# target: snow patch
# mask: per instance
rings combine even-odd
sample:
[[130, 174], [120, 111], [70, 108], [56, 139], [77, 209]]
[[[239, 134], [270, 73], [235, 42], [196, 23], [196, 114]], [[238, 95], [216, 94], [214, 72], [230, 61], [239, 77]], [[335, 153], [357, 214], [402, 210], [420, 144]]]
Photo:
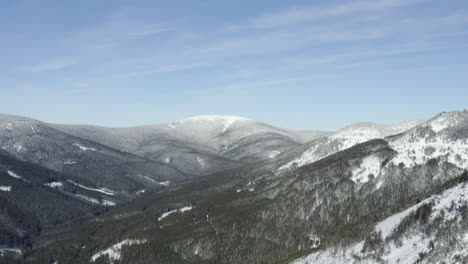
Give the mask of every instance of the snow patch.
[[61, 182], [49, 182], [51, 183], [46, 183], [45, 185], [53, 188], [62, 189], [63, 187], [63, 183]]
[[137, 190], [136, 195], [141, 195], [145, 193], [147, 191], [144, 189], [138, 191]]
[[19, 175], [12, 171], [8, 170], [7, 172], [9, 176], [13, 177], [14, 178], [19, 179], [25, 182], [29, 183], [31, 182], [23, 178]]
[[391, 264], [412, 263], [416, 263], [419, 258], [420, 253], [424, 253], [429, 251], [430, 238], [424, 238], [420, 235], [415, 235], [402, 239], [401, 245], [396, 246], [395, 243], [391, 243], [384, 254], [383, 258], [387, 263]]
[[92, 191], [101, 193], [112, 196], [115, 195], [115, 192], [111, 190], [104, 188], [93, 188], [82, 185], [71, 180], [68, 180], [66, 181], [74, 185], [84, 189]]
[[78, 163], [75, 161], [64, 161], [63, 163], [66, 165], [73, 165]]
[[22, 179], [22, 177], [12, 171], [9, 170], [7, 171], [8, 175], [9, 175], [14, 178], [18, 179]]
[[108, 200], [102, 200], [102, 205], [107, 206], [114, 206], [117, 204], [113, 202]]
[[197, 157], [197, 161], [200, 165], [202, 169], [205, 167], [205, 160], [202, 158], [198, 156]]
[[179, 212], [182, 213], [187, 212], [193, 209], [193, 207], [191, 206], [188, 206], [178, 209], [167, 212], [162, 214], [158, 219], [159, 222], [166, 218], [172, 214]]
[[390, 141], [389, 144], [391, 148], [398, 152], [397, 156], [394, 157], [392, 161], [395, 165], [402, 163], [408, 167], [426, 163], [429, 160], [434, 158], [443, 157], [449, 162], [463, 169], [468, 169], [468, 140], [451, 140], [442, 137], [430, 138], [423, 138], [417, 137], [411, 134], [409, 134]]
[[434, 205], [432, 209], [431, 220], [440, 215], [443, 210], [444, 212], [445, 220], [453, 220], [457, 215], [456, 210], [450, 210], [452, 203], [453, 202], [456, 207], [468, 201], [468, 184], [460, 184], [445, 191], [439, 195], [432, 196], [405, 210], [389, 217], [382, 221], [377, 224], [375, 228], [375, 232], [381, 232], [383, 239], [386, 239], [396, 229], [403, 219], [409, 215], [423, 205], [429, 203], [434, 202]]
[[11, 192], [12, 188], [11, 186], [0, 186], [0, 191], [9, 192]]
[[4, 256], [6, 254], [11, 254], [20, 255], [22, 254], [22, 250], [18, 248], [2, 247], [0, 247], [0, 256]]
[[74, 143], [71, 145], [77, 146], [80, 150], [85, 151], [98, 151], [95, 148], [89, 147], [84, 146], [79, 144], [80, 143]]
[[352, 180], [356, 183], [365, 183], [369, 181], [369, 175], [374, 175], [374, 177], [378, 177], [381, 167], [381, 163], [379, 158], [375, 156], [368, 156], [363, 159], [361, 164], [360, 167], [352, 170], [352, 175], [351, 180]]
[[6, 130], [11, 131], [13, 130], [13, 125], [10, 123], [8, 123], [5, 128]]
[[459, 113], [457, 112], [454, 112], [450, 113], [441, 113], [428, 124], [434, 132], [438, 133], [443, 130], [447, 128], [453, 127], [458, 125], [459, 121]]
[[158, 182], [151, 178], [147, 176], [143, 175], [136, 175], [138, 176], [146, 179], [155, 184], [160, 185], [166, 187], [170, 185], [170, 183], [171, 182], [167, 181]]
[[31, 125], [30, 127], [33, 133], [36, 134], [37, 134], [37, 133], [34, 127]]
[[277, 150], [274, 150], [270, 152], [268, 156], [270, 158], [274, 158], [281, 153], [281, 152]]
[[127, 246], [138, 245], [146, 243], [148, 241], [145, 239], [127, 239], [115, 244], [108, 248], [102, 250], [95, 254], [91, 257], [91, 262], [94, 262], [99, 258], [105, 255], [109, 256], [108, 257], [109, 262], [113, 263], [113, 262], [121, 259], [121, 253], [122, 247]]
[[83, 195], [79, 194], [75, 194], [75, 196], [85, 200], [92, 203], [96, 204], [100, 204], [98, 205], [102, 204], [96, 199]]
[[164, 161], [166, 163], [170, 163], [171, 161], [171, 157], [169, 156], [167, 156]]

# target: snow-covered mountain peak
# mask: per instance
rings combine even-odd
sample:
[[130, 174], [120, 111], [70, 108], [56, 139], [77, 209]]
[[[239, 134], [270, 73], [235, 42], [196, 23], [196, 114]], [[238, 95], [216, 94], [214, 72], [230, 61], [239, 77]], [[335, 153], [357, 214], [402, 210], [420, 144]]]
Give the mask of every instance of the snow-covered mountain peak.
[[356, 145], [373, 139], [383, 138], [392, 135], [399, 134], [407, 130], [424, 122], [425, 120], [420, 119], [416, 120], [411, 120], [393, 124], [379, 124], [367, 122], [353, 124], [344, 128], [322, 140], [315, 142], [311, 142], [308, 149], [301, 153], [301, 155], [279, 167], [279, 171], [283, 171], [295, 167], [300, 167], [315, 162], [328, 156]]
[[199, 115], [201, 116], [196, 116], [183, 119], [177, 122], [197, 121], [202, 121], [221, 122], [229, 122], [246, 121], [250, 120], [250, 119], [238, 116], [220, 115]]
[[468, 113], [467, 109], [462, 111], [444, 112], [439, 114], [432, 119], [427, 123], [431, 128], [434, 132], [438, 133], [443, 130], [448, 128], [457, 126], [460, 123], [465, 122], [465, 124], [468, 120]]
[[331, 136], [333, 138], [358, 138], [369, 139], [382, 138], [391, 135], [399, 134], [420, 124], [426, 121], [425, 119], [416, 119], [414, 120], [408, 120], [393, 124], [380, 124], [368, 122], [363, 122], [350, 125], [340, 130], [336, 133]]
[[189, 125], [194, 126], [192, 125], [198, 126], [198, 125], [202, 126], [219, 127], [223, 133], [227, 131], [234, 123], [240, 122], [253, 121], [243, 117], [236, 116], [220, 115], [199, 115], [201, 116], [196, 116], [184, 119], [170, 123], [169, 127], [173, 128], [173, 129], [177, 127], [177, 125]]
[[468, 111], [454, 111], [456, 112], [441, 113], [428, 121], [403, 134], [393, 137], [387, 138], [390, 145], [398, 154], [393, 160], [394, 165], [402, 163], [406, 166], [411, 167], [419, 164], [423, 164], [432, 159], [440, 159], [463, 169], [468, 169], [468, 140], [465, 135], [468, 125]]

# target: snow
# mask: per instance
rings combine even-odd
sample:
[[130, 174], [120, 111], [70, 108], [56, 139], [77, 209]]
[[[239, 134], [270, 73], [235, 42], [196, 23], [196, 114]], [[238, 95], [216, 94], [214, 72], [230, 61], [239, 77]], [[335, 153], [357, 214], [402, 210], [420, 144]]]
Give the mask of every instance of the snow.
[[34, 127], [31, 125], [30, 127], [33, 133], [36, 134], [37, 134], [37, 133]]
[[8, 175], [9, 175], [14, 178], [18, 179], [22, 179], [22, 177], [12, 171], [9, 170], [7, 171]]
[[447, 113], [442, 113], [437, 116], [432, 120], [428, 124], [434, 132], [438, 133], [444, 129], [452, 127], [457, 126], [460, 120], [459, 112], [451, 112]]
[[369, 181], [369, 175], [373, 173], [374, 177], [378, 177], [381, 167], [381, 162], [379, 158], [375, 156], [368, 156], [363, 159], [361, 164], [360, 167], [352, 170], [352, 175], [351, 180], [352, 180], [356, 183], [365, 183]]
[[137, 190], [136, 195], [141, 195], [147, 191], [144, 189], [138, 191]]
[[45, 185], [53, 188], [57, 188], [59, 189], [63, 188], [63, 183], [61, 182], [49, 182], [51, 183], [46, 183]]
[[64, 164], [67, 165], [73, 165], [78, 163], [75, 161], [65, 161]]
[[236, 192], [236, 193], [240, 193], [242, 190], [241, 189], [237, 189]]
[[164, 161], [166, 163], [170, 163], [171, 161], [171, 157], [169, 156], [167, 156]]
[[167, 125], [172, 129], [175, 129], [177, 127], [175, 125], [171, 123], [172, 124]]
[[122, 259], [121, 258], [121, 253], [122, 247], [127, 246], [138, 245], [146, 243], [148, 241], [145, 239], [127, 239], [117, 243], [106, 249], [104, 249], [95, 254], [91, 257], [91, 262], [95, 262], [96, 260], [102, 256], [107, 255], [108, 257], [109, 262], [113, 263], [114, 261]]
[[27, 180], [23, 178], [19, 175], [12, 171], [8, 170], [7, 173], [10, 176], [14, 178], [19, 179], [25, 182], [29, 183], [30, 181]]
[[179, 209], [173, 210], [172, 210], [168, 212], [162, 214], [158, 219], [159, 222], [166, 218], [172, 214], [177, 213], [177, 212], [184, 213], [189, 211], [193, 209], [193, 207], [191, 206], [187, 206]]
[[434, 158], [443, 157], [449, 162], [463, 169], [468, 169], [468, 140], [450, 140], [440, 136], [433, 138], [425, 138], [417, 137], [412, 134], [408, 134], [390, 141], [389, 144], [391, 148], [398, 152], [398, 155], [391, 161], [397, 165], [401, 163], [408, 167], [411, 167], [416, 165], [423, 164], [429, 160]]
[[108, 200], [102, 200], [102, 205], [107, 206], [114, 206], [117, 204], [113, 202]]
[[354, 260], [353, 256], [360, 256], [365, 242], [360, 242], [351, 247], [347, 248], [341, 249], [342, 253], [336, 253], [335, 249], [331, 249], [331, 248], [313, 253], [305, 257], [292, 262], [290, 264], [313, 264], [317, 263], [324, 264], [350, 263], [354, 263], [355, 258]]
[[241, 117], [235, 116], [210, 115], [203, 115], [201, 116], [197, 116], [180, 120], [181, 121], [177, 121], [181, 123], [190, 122], [211, 122], [215, 124], [219, 124], [222, 125], [222, 133], [225, 133], [234, 123], [244, 121], [248, 121], [249, 119]]
[[20, 146], [17, 146], [17, 150], [15, 151], [20, 152], [22, 150], [23, 146], [22, 145], [18, 145]]
[[0, 186], [0, 191], [9, 192], [11, 192], [12, 187], [10, 186]]
[[96, 199], [83, 195], [79, 194], [75, 194], [75, 196], [85, 200], [92, 203], [96, 204], [100, 204], [98, 205], [102, 204]]
[[11, 131], [13, 130], [13, 127], [11, 123], [8, 123], [5, 128], [6, 130]]
[[410, 264], [417, 263], [420, 254], [429, 251], [430, 238], [424, 238], [420, 235], [413, 235], [415, 236], [406, 237], [401, 241], [401, 245], [397, 246], [393, 243], [390, 244], [386, 250], [382, 258], [389, 264]]
[[111, 190], [104, 188], [93, 188], [82, 185], [71, 180], [68, 180], [66, 181], [74, 185], [84, 189], [101, 193], [112, 196], [115, 195], [115, 192]]
[[170, 185], [170, 183], [171, 182], [167, 181], [158, 182], [151, 178], [147, 176], [143, 175], [136, 175], [138, 176], [146, 179], [155, 184], [160, 185], [166, 187]]
[[156, 182], [158, 185], [165, 186], [165, 187], [169, 186], [170, 182], [168, 181], [165, 181], [161, 182]]
[[439, 195], [432, 196], [405, 210], [389, 217], [382, 221], [377, 224], [375, 228], [376, 232], [382, 232], [382, 238], [385, 239], [396, 229], [403, 219], [409, 215], [422, 205], [427, 204], [433, 202], [435, 203], [432, 209], [431, 220], [441, 214], [444, 210], [445, 220], [450, 220], [454, 219], [457, 215], [455, 210], [449, 210], [453, 201], [456, 206], [460, 205], [464, 202], [468, 202], [468, 184], [460, 184], [445, 191]]
[[78, 143], [73, 143], [72, 145], [76, 146], [80, 148], [80, 150], [85, 151], [89, 151], [87, 150], [92, 151], [97, 151], [97, 150], [91, 147], [86, 147], [82, 145], [81, 145]]
[[0, 247], [0, 256], [4, 256], [6, 253], [10, 253], [18, 255], [21, 255], [22, 254], [22, 250], [18, 248], [2, 247]]
[[298, 157], [278, 168], [278, 172], [285, 170], [290, 169], [295, 165], [299, 167], [306, 165], [327, 157], [333, 154], [347, 149], [359, 144], [373, 139], [382, 138], [387, 136], [401, 133], [423, 122], [423, 120], [411, 120], [395, 124], [385, 125], [370, 123], [359, 123], [348, 126], [334, 134], [326, 138], [326, 142], [322, 142], [311, 146]]
[[179, 208], [179, 212], [183, 213], [189, 211], [193, 209], [193, 207], [191, 206], [188, 206], [184, 207], [180, 209]]
[[274, 158], [281, 153], [281, 152], [277, 150], [274, 150], [270, 152], [268, 156], [270, 157], [268, 158]]
[[205, 160], [202, 158], [198, 156], [197, 157], [197, 161], [200, 165], [202, 169], [205, 167]]

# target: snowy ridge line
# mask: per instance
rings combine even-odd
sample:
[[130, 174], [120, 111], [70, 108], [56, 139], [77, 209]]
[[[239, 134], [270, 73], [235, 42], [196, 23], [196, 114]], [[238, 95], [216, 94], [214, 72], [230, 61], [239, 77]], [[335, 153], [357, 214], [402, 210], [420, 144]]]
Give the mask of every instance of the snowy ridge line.
[[110, 247], [102, 250], [92, 256], [90, 260], [91, 262], [95, 262], [96, 260], [102, 256], [106, 255], [108, 256], [108, 260], [111, 264], [112, 263], [117, 260], [121, 260], [121, 253], [122, 247], [127, 246], [138, 245], [142, 244], [147, 243], [147, 239], [127, 239], [113, 245]]
[[278, 170], [279, 173], [292, 168], [294, 164], [298, 167], [304, 166], [325, 158], [338, 152], [343, 151], [357, 145], [374, 139], [383, 138], [392, 135], [399, 134], [423, 123], [426, 120], [411, 120], [409, 121], [405, 121], [396, 124], [386, 125], [371, 123], [359, 123], [348, 126], [327, 137], [325, 142], [313, 145], [303, 152], [296, 158], [279, 167]]
[[182, 213], [192, 210], [194, 208], [191, 206], [187, 206], [182, 208], [173, 210], [162, 214], [158, 219], [158, 223], [159, 222], [166, 218], [172, 214], [179, 212]]
[[75, 182], [71, 180], [68, 180], [66, 181], [74, 185], [87, 190], [98, 192], [108, 195], [112, 196], [115, 195], [115, 192], [111, 190], [104, 188], [98, 188], [100, 189], [88, 187]]

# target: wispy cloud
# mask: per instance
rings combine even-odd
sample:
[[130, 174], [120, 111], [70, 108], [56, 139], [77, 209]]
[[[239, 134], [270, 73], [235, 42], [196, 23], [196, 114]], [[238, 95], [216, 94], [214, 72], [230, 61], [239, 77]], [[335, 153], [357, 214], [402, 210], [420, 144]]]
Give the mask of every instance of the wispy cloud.
[[121, 45], [129, 41], [132, 41], [154, 36], [161, 33], [171, 31], [173, 27], [162, 23], [160, 24], [151, 22], [130, 20], [112, 20], [100, 25], [84, 29], [78, 32], [71, 33], [64, 41], [67, 45], [84, 49], [105, 49]]
[[66, 68], [67, 67], [71, 66], [77, 63], [77, 61], [73, 59], [54, 59], [56, 60], [52, 60], [35, 65], [27, 69], [29, 71], [34, 73], [38, 73], [48, 71], [54, 71]]
[[423, 0], [377, 0], [373, 1], [350, 1], [343, 4], [333, 6], [323, 7], [308, 6], [294, 7], [276, 12], [261, 15], [252, 19], [247, 25], [231, 25], [227, 27], [230, 29], [240, 29], [249, 27], [254, 28], [269, 28], [281, 26], [291, 25], [337, 17], [342, 16], [346, 16], [362, 12], [385, 10], [413, 4]]

